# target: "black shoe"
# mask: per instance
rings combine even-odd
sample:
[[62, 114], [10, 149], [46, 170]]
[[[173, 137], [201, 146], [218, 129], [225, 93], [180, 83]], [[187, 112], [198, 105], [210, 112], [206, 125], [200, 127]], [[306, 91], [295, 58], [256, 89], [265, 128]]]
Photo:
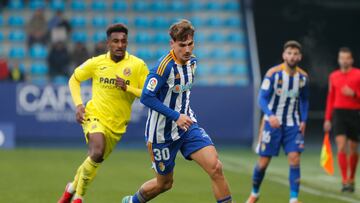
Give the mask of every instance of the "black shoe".
[[344, 192], [349, 192], [349, 184], [342, 184], [342, 187], [341, 192], [346, 193]]
[[348, 190], [347, 191], [351, 193], [354, 193], [355, 189], [355, 183], [351, 183], [347, 184], [348, 186]]

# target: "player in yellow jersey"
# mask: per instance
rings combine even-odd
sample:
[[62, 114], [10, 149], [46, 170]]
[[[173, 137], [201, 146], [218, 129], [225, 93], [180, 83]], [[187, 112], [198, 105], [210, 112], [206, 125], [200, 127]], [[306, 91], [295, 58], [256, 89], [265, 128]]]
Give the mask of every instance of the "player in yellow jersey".
[[[87, 188], [94, 178], [98, 167], [109, 155], [125, 132], [130, 118], [131, 110], [131, 106], [135, 98], [141, 96], [142, 88], [148, 72], [147, 67], [143, 60], [129, 54], [126, 50], [128, 43], [128, 30], [126, 26], [122, 24], [113, 24], [107, 30], [107, 46], [109, 51], [105, 54], [94, 57], [88, 60], [78, 67], [75, 70], [69, 81], [69, 86], [74, 103], [76, 106], [76, 120], [82, 125], [88, 147], [88, 156], [78, 169], [74, 178], [73, 182], [67, 184], [65, 191], [58, 203], [70, 203], [73, 198], [72, 203], [82, 203]], [[92, 79], [92, 99], [84, 106], [81, 98], [80, 89], [80, 83], [88, 79]]]

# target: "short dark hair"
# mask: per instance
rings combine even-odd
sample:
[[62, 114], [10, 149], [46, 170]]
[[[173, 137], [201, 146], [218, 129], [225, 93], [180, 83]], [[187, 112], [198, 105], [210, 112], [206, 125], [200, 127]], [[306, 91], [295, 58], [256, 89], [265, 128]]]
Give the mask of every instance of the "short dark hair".
[[185, 41], [189, 35], [193, 37], [195, 32], [195, 30], [193, 26], [190, 21], [186, 20], [187, 19], [183, 19], [179, 21], [171, 25], [171, 26], [169, 29], [169, 34], [172, 40], [177, 41]]
[[339, 50], [339, 54], [341, 52], [346, 53], [350, 53], [352, 56], [352, 50], [348, 47], [341, 47]]
[[302, 50], [302, 46], [298, 41], [292, 40], [287, 41], [284, 45], [283, 48], [284, 52], [287, 48], [291, 47], [289, 48], [295, 48], [299, 49], [300, 53]]
[[116, 23], [118, 24], [112, 24], [109, 26], [108, 27], [106, 31], [107, 37], [109, 38], [113, 32], [122, 32], [126, 34], [127, 36], [128, 34], [128, 29], [125, 25], [121, 23]]

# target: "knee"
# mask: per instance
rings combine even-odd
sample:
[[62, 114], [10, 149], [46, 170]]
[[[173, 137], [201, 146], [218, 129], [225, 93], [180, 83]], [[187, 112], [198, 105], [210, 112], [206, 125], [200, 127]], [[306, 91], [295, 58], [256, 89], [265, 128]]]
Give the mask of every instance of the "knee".
[[91, 150], [90, 151], [89, 155], [92, 160], [98, 163], [102, 162], [103, 161], [104, 151], [104, 150], [100, 148], [96, 148]]
[[209, 172], [209, 176], [213, 179], [216, 179], [223, 178], [223, 166], [220, 160], [217, 160], [212, 166]]
[[158, 184], [158, 189], [160, 193], [167, 191], [171, 189], [173, 185], [173, 179], [168, 179], [170, 180], [167, 180], [160, 184]]
[[297, 166], [300, 165], [300, 154], [298, 153], [289, 153], [288, 158], [289, 164], [293, 166]]

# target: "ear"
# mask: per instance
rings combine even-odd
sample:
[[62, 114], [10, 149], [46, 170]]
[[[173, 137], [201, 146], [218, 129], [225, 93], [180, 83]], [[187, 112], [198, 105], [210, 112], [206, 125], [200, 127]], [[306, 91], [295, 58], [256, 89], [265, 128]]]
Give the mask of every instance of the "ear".
[[175, 42], [172, 38], [170, 41], [170, 45], [173, 50], [175, 43]]
[[285, 60], [285, 50], [282, 54], [282, 59]]

